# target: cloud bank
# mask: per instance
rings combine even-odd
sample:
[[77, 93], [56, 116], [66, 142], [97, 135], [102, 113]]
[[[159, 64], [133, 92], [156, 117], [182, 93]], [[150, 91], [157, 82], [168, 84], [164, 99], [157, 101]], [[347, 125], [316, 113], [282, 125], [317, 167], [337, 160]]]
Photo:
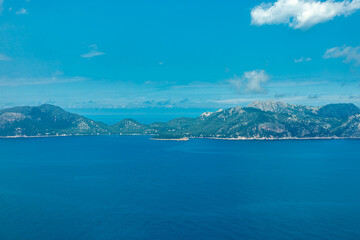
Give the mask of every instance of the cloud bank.
[[313, 27], [314, 25], [332, 20], [335, 16], [346, 16], [350, 15], [357, 10], [360, 9], [360, 0], [348, 0], [340, 1], [328, 0], [324, 1], [312, 0], [278, 0], [274, 3], [263, 3], [253, 8], [251, 12], [251, 22], [253, 25], [278, 24], [286, 24], [290, 27], [296, 29], [307, 29]]
[[346, 46], [339, 47], [335, 47], [327, 50], [323, 57], [326, 59], [333, 58], [342, 58], [344, 63], [353, 63], [356, 65], [360, 65], [360, 46], [354, 47], [348, 46], [344, 45]]
[[16, 79], [6, 78], [0, 77], [0, 87], [14, 87], [27, 86], [40, 85], [59, 84], [81, 82], [88, 80], [87, 78], [81, 77], [60, 77], [52, 76], [54, 77], [50, 77], [32, 78], [34, 77], [28, 78], [14, 78]]

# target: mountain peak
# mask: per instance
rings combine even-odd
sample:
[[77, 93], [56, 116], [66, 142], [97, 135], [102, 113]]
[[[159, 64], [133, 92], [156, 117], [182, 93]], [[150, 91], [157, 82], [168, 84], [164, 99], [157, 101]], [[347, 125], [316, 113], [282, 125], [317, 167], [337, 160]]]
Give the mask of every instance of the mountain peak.
[[60, 107], [55, 105], [49, 104], [42, 104], [36, 107], [41, 108], [60, 108]]
[[207, 111], [209, 112], [205, 112], [200, 115], [200, 117], [204, 118], [208, 117], [213, 113], [211, 112]]
[[61, 107], [49, 104], [43, 104], [36, 107], [34, 107], [32, 108], [37, 108], [41, 110], [42, 111], [64, 111], [64, 112], [66, 111], [61, 108]]
[[360, 114], [360, 109], [355, 105], [351, 103], [339, 103], [335, 104], [330, 104], [323, 106], [320, 108], [318, 113], [323, 116], [326, 117], [349, 118], [348, 117], [353, 115]]
[[269, 100], [269, 101], [262, 102], [260, 101], [256, 101], [251, 103], [246, 107], [256, 108], [261, 110], [264, 111], [278, 112], [282, 112], [286, 109], [291, 108], [293, 108], [293, 105], [288, 104], [280, 101], [273, 101]]

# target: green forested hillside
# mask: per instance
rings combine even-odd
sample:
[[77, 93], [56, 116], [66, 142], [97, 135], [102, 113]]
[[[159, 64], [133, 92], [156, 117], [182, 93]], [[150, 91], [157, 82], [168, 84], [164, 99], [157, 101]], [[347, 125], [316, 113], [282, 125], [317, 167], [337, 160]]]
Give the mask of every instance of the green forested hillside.
[[360, 137], [360, 109], [353, 104], [331, 104], [320, 107], [312, 107], [268, 101], [269, 102], [255, 102], [246, 107], [236, 107], [214, 112], [207, 112], [196, 118], [179, 118], [166, 122], [157, 122], [150, 124], [144, 124], [132, 119], [125, 119], [114, 125], [107, 125], [76, 114], [70, 113], [58, 107], [51, 105], [43, 105], [36, 107], [22, 107], [0, 110], [0, 136], [34, 136], [79, 135], [130, 134], [143, 134], [152, 135], [156, 138], [208, 137], [217, 138], [317, 138], [333, 137], [354, 138]]

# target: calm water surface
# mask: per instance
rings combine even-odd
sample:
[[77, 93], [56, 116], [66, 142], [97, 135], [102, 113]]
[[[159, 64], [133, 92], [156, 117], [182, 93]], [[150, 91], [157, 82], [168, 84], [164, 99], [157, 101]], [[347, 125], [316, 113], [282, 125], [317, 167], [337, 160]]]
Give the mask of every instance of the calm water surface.
[[305, 141], [229, 141], [196, 139], [185, 142], [152, 141], [143, 136], [104, 136], [98, 137], [80, 137], [17, 139], [0, 139], [0, 240], [33, 240], [74, 239], [78, 240], [137, 239], [155, 240], [164, 239], [210, 240], [235, 239], [253, 240], [278, 239], [316, 239], [337, 240], [360, 239], [360, 141], [351, 140]]

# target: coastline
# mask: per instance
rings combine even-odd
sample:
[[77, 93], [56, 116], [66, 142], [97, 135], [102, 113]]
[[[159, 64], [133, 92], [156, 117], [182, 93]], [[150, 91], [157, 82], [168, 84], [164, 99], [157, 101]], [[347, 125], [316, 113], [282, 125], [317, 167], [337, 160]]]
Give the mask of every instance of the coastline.
[[[194, 137], [172, 138], [155, 138], [151, 137], [150, 140], [161, 141], [188, 141], [192, 139], [209, 139], [214, 140], [237, 141], [264, 141], [287, 140], [360, 140], [360, 137], [341, 137], [333, 136], [331, 137], [308, 137], [302, 138], [296, 137], [274, 138], [253, 138], [255, 137], [249, 138], [244, 137], [232, 138], [210, 137]], [[61, 135], [51, 135], [29, 136], [0, 136], [0, 139], [10, 139], [33, 138], [46, 138], [65, 137], [69, 137], [90, 136], [150, 136], [152, 135], [140, 134], [76, 134], [72, 135], [72, 134], [67, 135], [66, 133]]]
[[337, 137], [333, 136], [335, 137], [310, 137], [302, 138], [296, 137], [276, 138], [225, 138], [205, 137], [197, 137], [200, 138], [217, 140], [236, 141], [265, 141], [284, 140], [360, 140], [360, 137]]
[[187, 137], [182, 137], [184, 138], [175, 138], [171, 139], [170, 137], [170, 139], [162, 138], [150, 138], [150, 140], [163, 141], [187, 141], [191, 140]]

